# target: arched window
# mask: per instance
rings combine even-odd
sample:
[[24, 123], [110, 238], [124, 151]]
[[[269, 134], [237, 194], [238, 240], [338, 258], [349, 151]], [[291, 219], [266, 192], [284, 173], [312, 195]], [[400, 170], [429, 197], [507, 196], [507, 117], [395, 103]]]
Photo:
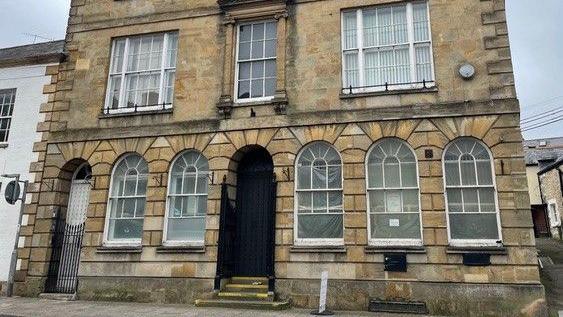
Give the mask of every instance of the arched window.
[[208, 179], [209, 169], [208, 160], [199, 152], [190, 150], [185, 152], [175, 159], [171, 167], [169, 180], [168, 193], [167, 219], [165, 230], [165, 242], [170, 244], [187, 243], [203, 244], [205, 232], [205, 219], [207, 211]]
[[296, 168], [296, 204], [295, 235], [296, 243], [327, 244], [343, 243], [343, 203], [342, 180], [342, 162], [339, 154], [330, 144], [323, 142], [316, 142], [308, 145], [302, 150], [297, 159]]
[[487, 147], [476, 139], [467, 137], [457, 139], [449, 144], [444, 151], [444, 173], [447, 203], [449, 235], [451, 244], [470, 245], [493, 245], [501, 239], [500, 224], [496, 200], [496, 192], [491, 155]]
[[400, 245], [422, 245], [421, 233], [417, 163], [414, 153], [407, 143], [398, 139], [388, 138], [379, 141], [372, 146], [367, 155], [367, 184], [369, 224], [370, 229], [369, 234], [371, 244]]
[[112, 174], [108, 207], [108, 217], [106, 217], [106, 237], [105, 241], [111, 243], [140, 244], [142, 236], [146, 199], [146, 194], [148, 174], [148, 166], [145, 160], [140, 156], [136, 154], [130, 154], [120, 159], [116, 165]]

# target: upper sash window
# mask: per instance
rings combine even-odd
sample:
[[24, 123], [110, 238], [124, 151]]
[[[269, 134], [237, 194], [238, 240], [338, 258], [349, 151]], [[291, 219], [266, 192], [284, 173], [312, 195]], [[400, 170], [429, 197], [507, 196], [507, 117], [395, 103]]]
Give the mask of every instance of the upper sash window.
[[400, 89], [424, 88], [434, 86], [434, 77], [428, 3], [424, 2], [411, 2], [402, 4], [372, 7], [342, 12], [343, 93], [351, 93]]
[[104, 113], [110, 114], [115, 113], [168, 109], [172, 108], [176, 66], [176, 61], [178, 38], [178, 32], [169, 32], [121, 38], [113, 40], [111, 59], [110, 72]]

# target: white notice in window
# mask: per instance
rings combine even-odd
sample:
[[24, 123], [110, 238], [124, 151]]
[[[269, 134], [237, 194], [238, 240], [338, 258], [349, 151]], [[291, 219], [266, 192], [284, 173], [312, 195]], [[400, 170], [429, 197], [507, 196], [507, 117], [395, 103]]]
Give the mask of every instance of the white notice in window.
[[389, 226], [392, 227], [399, 227], [400, 225], [400, 223], [399, 219], [389, 219]]

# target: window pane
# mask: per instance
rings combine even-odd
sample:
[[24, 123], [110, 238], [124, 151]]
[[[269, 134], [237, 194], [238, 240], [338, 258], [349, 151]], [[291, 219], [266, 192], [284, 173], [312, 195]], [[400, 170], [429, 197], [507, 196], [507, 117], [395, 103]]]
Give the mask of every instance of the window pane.
[[298, 220], [298, 238], [305, 239], [320, 239], [343, 238], [343, 214], [301, 214], [297, 216]]
[[479, 183], [479, 185], [492, 185], [493, 183], [492, 177], [491, 162], [489, 161], [477, 161], [477, 171]]
[[464, 212], [479, 212], [479, 207], [477, 189], [472, 189], [464, 188], [466, 189], [462, 189]]
[[167, 240], [174, 241], [192, 241], [203, 242], [205, 233], [205, 217], [199, 217], [195, 218], [173, 219], [168, 220], [167, 236]]
[[386, 188], [393, 187], [400, 187], [400, 180], [399, 165], [398, 161], [394, 158], [387, 158], [384, 163], [384, 170], [385, 186]]
[[447, 189], [447, 193], [448, 207], [449, 212], [463, 212], [462, 205], [461, 190], [459, 189]]
[[394, 80], [395, 76], [395, 73], [394, 75], [395, 67], [394, 54], [393, 50], [385, 49], [387, 50], [381, 50], [379, 54], [380, 61], [379, 62], [380, 66], [380, 70], [381, 82], [383, 84], [387, 83], [392, 84], [396, 81]]
[[459, 164], [455, 161], [446, 161], [445, 164], [445, 170], [446, 184], [449, 186], [453, 186], [460, 185], [459, 168]]
[[387, 45], [393, 43], [393, 39], [392, 16], [392, 8], [382, 8], [377, 10], [378, 25], [379, 25], [378, 31], [379, 41], [379, 45]]
[[393, 27], [394, 35], [394, 42], [398, 44], [403, 43], [407, 43], [408, 41], [407, 21], [406, 10], [406, 6], [401, 6], [393, 7], [393, 17], [394, 29]]
[[479, 195], [481, 207], [481, 212], [496, 212], [495, 204], [494, 189], [492, 188], [482, 188], [480, 189], [479, 190]]
[[357, 31], [356, 12], [354, 11], [352, 12], [348, 12], [344, 14], [344, 23], [343, 27], [344, 31], [344, 49], [349, 49], [357, 47]]
[[413, 9], [414, 31], [414, 37], [415, 41], [428, 41], [429, 39], [428, 17], [427, 8], [427, 3], [420, 3], [418, 4], [413, 4]]
[[403, 190], [403, 212], [419, 212], [419, 203], [418, 190]]
[[251, 62], [247, 62], [245, 63], [240, 63], [239, 66], [239, 79], [243, 80], [250, 79]]
[[408, 46], [407, 47], [395, 49], [395, 69], [396, 67], [395, 73], [396, 77], [393, 83], [407, 83], [411, 82], [410, 77], [410, 63], [409, 50]]
[[376, 46], [377, 44], [377, 23], [376, 10], [375, 9], [371, 10], [363, 10], [363, 25], [364, 39], [363, 37], [365, 47]]
[[258, 79], [260, 80], [252, 80], [251, 83], [251, 97], [254, 98], [262, 97], [264, 96], [263, 92], [264, 86], [264, 80], [262, 79]]
[[121, 84], [121, 76], [114, 76], [110, 77], [110, 94], [109, 98], [110, 100], [109, 107], [112, 109], [117, 109], [119, 105], [120, 94]]
[[114, 51], [113, 53], [114, 55], [112, 59], [112, 73], [118, 73], [122, 72], [125, 49], [125, 45], [126, 41], [123, 39], [119, 39], [121, 40], [116, 40], [114, 43]]
[[417, 175], [416, 164], [414, 163], [401, 163], [401, 173], [402, 187], [417, 187]]
[[351, 53], [346, 53], [344, 56], [345, 83], [345, 87], [359, 87], [359, 78], [358, 59], [358, 55], [355, 51]]
[[173, 102], [173, 95], [175, 83], [175, 71], [166, 71], [165, 76], [165, 97], [164, 102], [167, 104], [172, 104]]
[[450, 230], [452, 239], [484, 239], [497, 240], [499, 237], [498, 233], [497, 218], [495, 213], [473, 214], [450, 214]]
[[266, 39], [276, 39], [277, 37], [277, 23], [275, 22], [267, 22], [266, 25]]
[[402, 205], [401, 192], [399, 191], [386, 191], [385, 194], [386, 208], [386, 212], [389, 213], [398, 213], [402, 212]]
[[475, 169], [475, 165], [474, 161], [471, 156], [465, 155], [464, 154], [461, 158], [460, 162], [461, 174], [461, 180], [463, 185], [475, 185], [477, 184], [476, 179]]
[[313, 212], [320, 212], [322, 213], [327, 212], [328, 194], [327, 192], [313, 192], [312, 199], [313, 197]]
[[307, 166], [298, 166], [297, 169], [297, 188], [300, 189], [310, 189], [311, 187], [311, 167]]
[[247, 42], [251, 40], [251, 25], [241, 25], [239, 29], [239, 41], [242, 42]]
[[252, 27], [252, 39], [253, 41], [262, 40], [264, 39], [265, 25], [264, 23], [259, 23], [257, 24], [253, 24]]
[[246, 60], [250, 59], [250, 51], [251, 43], [240, 43], [239, 48], [239, 52], [238, 59], [241, 60]]
[[259, 58], [263, 58], [264, 56], [264, 42], [260, 41], [261, 42], [252, 42], [251, 57], [254, 59]]
[[364, 61], [365, 65], [364, 66], [365, 73], [364, 74], [366, 86], [372, 86], [381, 85], [379, 78], [379, 56], [377, 51], [366, 51], [364, 57]]
[[183, 180], [183, 194], [191, 194], [195, 193], [195, 185], [196, 179], [194, 174], [185, 174]]
[[266, 40], [264, 46], [265, 44], [265, 55], [264, 57], [268, 58], [275, 57], [276, 55], [276, 49], [277, 41], [275, 40]]
[[249, 98], [250, 96], [250, 81], [246, 80], [244, 81], [240, 81], [238, 84], [238, 98]]
[[312, 211], [312, 195], [314, 195], [310, 192], [299, 192], [298, 194], [297, 192], [298, 204], [298, 212], [301, 213], [311, 213]]
[[276, 61], [274, 60], [269, 60], [265, 62], [265, 76], [268, 77], [276, 77], [277, 72], [277, 68]]
[[166, 66], [169, 67], [176, 67], [177, 52], [178, 42], [178, 33], [174, 32], [175, 33], [169, 33], [168, 40], [168, 45], [166, 57]]
[[276, 87], [276, 79], [270, 78], [265, 80], [265, 96], [273, 96], [275, 95]]
[[430, 45], [428, 44], [424, 44], [422, 45], [415, 45], [415, 51], [417, 82], [429, 81], [433, 81], [432, 75]]
[[143, 219], [110, 219], [109, 224], [109, 230], [110, 234], [109, 238], [110, 240], [121, 239], [139, 239], [142, 237]]
[[329, 192], [328, 195], [328, 206], [329, 210], [334, 211], [339, 211], [341, 212], [343, 208], [342, 197], [342, 193], [340, 192]]
[[372, 214], [370, 217], [371, 237], [374, 239], [420, 239], [421, 237], [419, 214]]
[[368, 166], [368, 186], [371, 188], [382, 188], [383, 186], [383, 165], [380, 163], [369, 163]]
[[253, 79], [262, 78], [264, 77], [264, 62], [262, 61], [258, 62], [252, 62], [252, 77]]
[[368, 196], [369, 194], [370, 212], [375, 213], [381, 213], [385, 212], [385, 195], [383, 190], [377, 190], [373, 191], [369, 191]]
[[341, 167], [339, 166], [331, 166], [329, 167], [328, 168], [328, 188], [335, 189], [341, 188], [342, 186], [342, 182]]

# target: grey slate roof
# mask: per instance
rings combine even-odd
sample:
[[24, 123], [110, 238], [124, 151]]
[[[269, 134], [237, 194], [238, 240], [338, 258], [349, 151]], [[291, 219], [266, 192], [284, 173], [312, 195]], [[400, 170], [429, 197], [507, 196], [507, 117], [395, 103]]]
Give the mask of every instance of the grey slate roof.
[[540, 165], [540, 168], [545, 165], [549, 165], [563, 158], [563, 137], [558, 138], [553, 138], [530, 140], [525, 140], [523, 143], [524, 147], [525, 159], [527, 165]]
[[42, 43], [20, 46], [0, 49], [0, 67], [46, 63], [59, 62], [64, 58], [64, 48], [65, 40], [60, 40], [58, 41], [54, 41]]

